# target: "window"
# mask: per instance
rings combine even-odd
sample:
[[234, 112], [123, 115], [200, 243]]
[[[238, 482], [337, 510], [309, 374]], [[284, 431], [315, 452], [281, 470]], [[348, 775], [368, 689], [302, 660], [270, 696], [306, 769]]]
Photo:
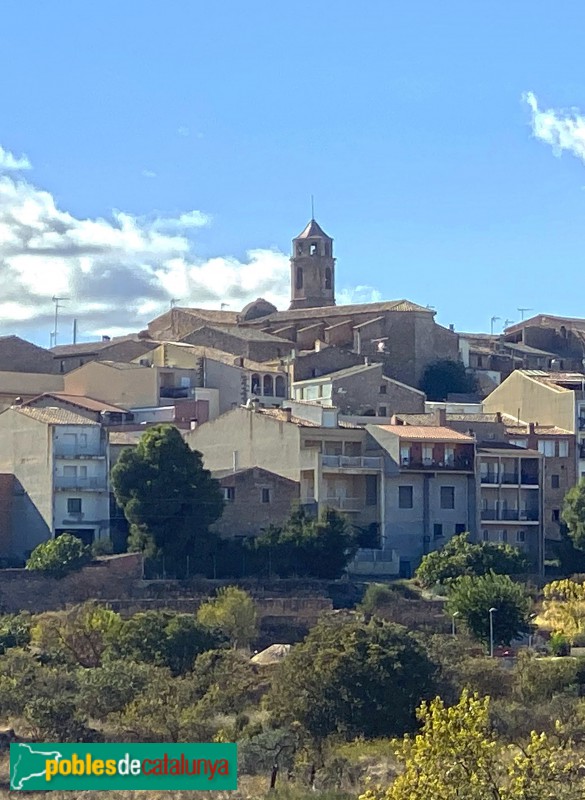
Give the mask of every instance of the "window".
[[300, 256], [303, 254], [303, 247], [302, 243], [298, 243], [297, 246], [297, 255]]
[[524, 543], [525, 541], [525, 531], [521, 530], [520, 530], [516, 532], [516, 542], [519, 543]]
[[398, 486], [399, 498], [398, 496], [399, 504], [398, 502], [399, 508], [406, 509], [413, 509], [413, 486]]
[[235, 499], [235, 487], [223, 487], [223, 496], [225, 501], [229, 502], [233, 502]]
[[366, 501], [366, 506], [376, 506], [378, 501], [378, 480], [376, 475], [365, 475]]
[[286, 395], [286, 383], [284, 377], [279, 375], [275, 380], [275, 396], [284, 398]]
[[559, 522], [560, 520], [560, 510], [558, 509], [553, 509], [552, 512], [552, 521], [555, 522]]
[[554, 440], [538, 440], [538, 451], [546, 457], [555, 457], [555, 444]]
[[528, 446], [528, 440], [524, 438], [516, 438], [512, 439], [512, 437], [509, 441], [511, 445], [512, 444], [518, 447], [527, 448]]
[[299, 266], [296, 271], [296, 289], [299, 290], [303, 288], [303, 269]]
[[72, 514], [78, 514], [82, 513], [82, 500], [79, 498], [68, 498], [67, 503], [67, 513]]
[[378, 409], [378, 416], [383, 417], [387, 417], [388, 415], [388, 411], [387, 406], [380, 405]]
[[433, 538], [435, 539], [443, 537], [443, 525], [440, 523], [435, 523], [433, 527]]
[[80, 478], [83, 479], [87, 479], [87, 466], [83, 465], [82, 465], [78, 467], [78, 473]]
[[317, 243], [310, 243], [309, 248], [309, 253], [312, 257], [313, 256], [318, 254], [318, 247]]
[[260, 376], [257, 374], [253, 374], [251, 377], [251, 394], [260, 394]]
[[477, 359], [477, 366], [478, 368], [482, 368], [483, 366], [483, 360], [482, 356], [478, 356]]
[[551, 477], [551, 488], [556, 489], [560, 488], [560, 476], [557, 474], [552, 474]]
[[446, 486], [440, 486], [440, 503], [441, 509], [454, 509], [454, 487]]
[[401, 465], [408, 466], [410, 462], [410, 446], [401, 446], [400, 451], [400, 457]]
[[455, 526], [455, 535], [457, 535], [465, 532], [466, 530], [466, 525], [463, 523], [457, 523]]
[[261, 501], [263, 504], [267, 504], [271, 502], [271, 490], [268, 488], [262, 488], [261, 491]]
[[325, 270], [325, 289], [330, 290], [332, 287], [332, 275], [331, 270], [328, 266]]
[[501, 540], [503, 543], [507, 543], [508, 541], [508, 531], [506, 530], [502, 530], [501, 533]]
[[379, 393], [383, 395], [386, 395], [387, 393], [387, 386], [386, 384], [379, 386]]
[[563, 458], [568, 457], [569, 445], [568, 440], [559, 440], [558, 445], [558, 456]]
[[71, 466], [67, 465], [63, 467], [63, 475], [66, 477], [76, 477], [77, 475], [77, 467], [75, 466]]
[[263, 396], [273, 396], [273, 379], [271, 375], [264, 375], [263, 380]]
[[433, 461], [433, 446], [431, 445], [423, 444], [422, 449], [422, 455], [423, 465], [431, 465]]
[[482, 537], [485, 542], [489, 541], [489, 531], [486, 529], [485, 528], [482, 532]]

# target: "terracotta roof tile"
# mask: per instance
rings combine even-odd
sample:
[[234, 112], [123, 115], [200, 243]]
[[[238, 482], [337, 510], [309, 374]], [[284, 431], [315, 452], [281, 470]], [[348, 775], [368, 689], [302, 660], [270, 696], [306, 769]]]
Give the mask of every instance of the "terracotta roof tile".
[[11, 409], [37, 420], [43, 423], [53, 425], [84, 425], [95, 426], [100, 424], [85, 417], [65, 409], [54, 407], [36, 408], [28, 406], [12, 406]]
[[412, 441], [448, 441], [473, 443], [475, 441], [473, 437], [455, 431], [447, 427], [440, 426], [382, 425], [378, 425], [373, 426], [393, 434], [405, 440]]

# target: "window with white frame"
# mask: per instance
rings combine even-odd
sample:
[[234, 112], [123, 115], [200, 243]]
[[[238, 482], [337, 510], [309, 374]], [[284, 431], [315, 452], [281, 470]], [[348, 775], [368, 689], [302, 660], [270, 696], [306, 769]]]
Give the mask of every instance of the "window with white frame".
[[540, 439], [538, 442], [538, 451], [546, 457], [555, 457], [555, 444], [554, 440]]
[[567, 439], [562, 439], [558, 441], [558, 457], [568, 457], [569, 451], [569, 443]]

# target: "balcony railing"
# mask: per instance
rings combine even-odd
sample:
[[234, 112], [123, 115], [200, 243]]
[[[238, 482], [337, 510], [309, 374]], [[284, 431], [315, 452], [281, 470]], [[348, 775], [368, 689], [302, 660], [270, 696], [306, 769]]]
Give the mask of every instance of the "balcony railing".
[[164, 398], [181, 399], [190, 397], [191, 389], [190, 387], [169, 387], [161, 386], [159, 390], [159, 397]]
[[491, 485], [498, 485], [500, 482], [498, 474], [485, 474], [481, 476], [481, 483]]
[[103, 491], [107, 491], [107, 482], [106, 477], [91, 477], [55, 476], [54, 481], [55, 488], [60, 489], [66, 489]]
[[456, 458], [452, 460], [438, 461], [431, 459], [420, 459], [416, 460], [409, 457], [402, 457], [400, 463], [402, 468], [406, 469], [421, 470], [438, 470], [473, 471], [473, 460], [470, 458]]
[[537, 522], [539, 518], [538, 510], [534, 509], [500, 509], [489, 508], [485, 509], [481, 509], [481, 521], [518, 521]]
[[56, 443], [54, 450], [54, 456], [57, 458], [104, 458], [106, 455], [106, 448], [105, 444], [101, 444], [98, 446], [86, 447], [82, 447], [79, 445], [71, 445]]
[[521, 471], [520, 480], [521, 485], [538, 486], [538, 475], [526, 473]]
[[518, 484], [519, 480], [519, 474], [516, 472], [503, 472], [501, 482], [504, 484]]
[[337, 469], [362, 469], [379, 470], [382, 466], [382, 459], [378, 457], [346, 456], [337, 455], [322, 455], [321, 460], [322, 466]]
[[365, 506], [364, 500], [359, 498], [337, 497], [326, 497], [322, 502], [322, 504], [341, 511], [356, 512], [362, 511]]

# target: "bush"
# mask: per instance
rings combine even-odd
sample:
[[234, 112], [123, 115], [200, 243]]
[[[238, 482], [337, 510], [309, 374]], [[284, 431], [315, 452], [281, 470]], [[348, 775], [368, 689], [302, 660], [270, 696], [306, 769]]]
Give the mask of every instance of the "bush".
[[81, 542], [78, 537], [68, 533], [64, 533], [56, 538], [39, 544], [33, 551], [26, 564], [26, 569], [45, 573], [57, 577], [61, 577], [71, 572], [78, 570], [91, 560], [90, 549]]
[[562, 657], [569, 656], [571, 652], [571, 645], [567, 637], [560, 633], [555, 633], [551, 636], [550, 643], [550, 647], [552, 655]]

